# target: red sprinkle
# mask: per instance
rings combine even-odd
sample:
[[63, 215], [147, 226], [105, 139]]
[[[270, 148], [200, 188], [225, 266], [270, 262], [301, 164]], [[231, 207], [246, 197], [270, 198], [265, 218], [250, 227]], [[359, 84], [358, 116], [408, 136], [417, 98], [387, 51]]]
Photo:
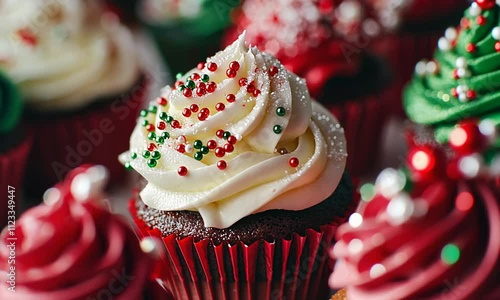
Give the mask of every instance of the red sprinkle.
[[199, 108], [197, 104], [193, 104], [190, 106], [190, 110], [195, 113], [198, 112]]
[[239, 86], [242, 87], [248, 84], [248, 82], [247, 78], [240, 78], [238, 84], [239, 82]]
[[205, 67], [205, 63], [204, 62], [200, 62], [199, 64], [198, 62], [197, 69], [199, 70], [203, 70]]
[[183, 95], [188, 98], [192, 96], [192, 90], [188, 88], [185, 88], [183, 91]]
[[204, 82], [200, 82], [197, 84], [197, 88], [204, 89], [206, 89], [206, 84]]
[[207, 90], [209, 93], [213, 93], [216, 90], [217, 86], [218, 85], [214, 82], [210, 82], [210, 84], [209, 82], [207, 86]]
[[197, 80], [201, 78], [201, 77], [198, 73], [194, 73], [191, 75], [191, 79], [193, 80]]
[[225, 152], [230, 153], [234, 151], [234, 146], [231, 144], [228, 143], [224, 145], [224, 148]]
[[463, 17], [465, 18], [462, 18], [460, 22], [460, 26], [465, 29], [469, 29], [470, 27], [470, 22], [467, 18]]
[[271, 76], [275, 76], [278, 72], [278, 68], [275, 66], [271, 66], [273, 67], [270, 67], [269, 71], [269, 75]]
[[158, 129], [163, 130], [166, 128], [166, 123], [162, 121], [160, 121], [159, 123], [158, 121], [157, 127]]
[[236, 70], [232, 69], [227, 69], [226, 72], [227, 77], [230, 78], [235, 78], [237, 74]]
[[24, 28], [17, 31], [18, 36], [19, 35], [23, 42], [31, 46], [35, 46], [38, 42], [37, 38], [28, 28]]
[[224, 132], [224, 130], [220, 129], [216, 131], [216, 136], [220, 138], [223, 138]]
[[153, 151], [156, 147], [157, 146], [153, 143], [150, 143], [147, 148], [149, 152], [150, 151]]
[[159, 97], [157, 101], [159, 105], [164, 106], [166, 106], [168, 102], [167, 99], [166, 99], [162, 97]]
[[233, 94], [228, 94], [226, 97], [227, 102], [232, 103], [236, 100], [235, 95]]
[[252, 94], [253, 94], [254, 97], [256, 97], [261, 94], [261, 91], [259, 89], [255, 89]]
[[253, 93], [255, 91], [255, 87], [253, 83], [254, 82], [250, 83], [247, 87], [247, 92], [249, 93]]
[[210, 115], [210, 110], [207, 108], [202, 108], [200, 111], [200, 113], [206, 114], [207, 116]]
[[182, 114], [184, 117], [190, 117], [191, 115], [191, 110], [188, 108], [184, 108]]
[[495, 50], [498, 52], [500, 52], [500, 42], [496, 42], [495, 45]]
[[459, 79], [458, 73], [458, 69], [454, 69], [452, 73], [453, 78], [455, 79]]
[[222, 103], [220, 102], [216, 104], [215, 109], [218, 111], [223, 111], [225, 109], [225, 105]]
[[291, 159], [290, 157], [289, 164], [290, 166], [295, 168], [296, 167], [299, 165], [299, 161], [298, 158], [294, 157], [292, 157]]
[[180, 81], [176, 81], [174, 85], [176, 89], [180, 86], [184, 84], [184, 82]]
[[229, 66], [230, 69], [237, 71], [240, 69], [240, 64], [236, 61], [234, 61], [230, 63]]
[[180, 123], [178, 120], [174, 120], [171, 122], [171, 126], [174, 128], [181, 128]]
[[208, 70], [212, 72], [215, 72], [216, 71], [218, 67], [216, 63], [212, 62], [210, 62], [207, 67]]
[[217, 146], [217, 142], [214, 140], [209, 140], [207, 143], [207, 147], [210, 149], [215, 149]]
[[223, 160], [221, 160], [217, 162], [217, 167], [221, 170], [222, 170], [226, 169], [227, 165], [227, 163]]
[[176, 151], [180, 152], [181, 153], [185, 153], [185, 146], [184, 144], [180, 144], [176, 146]]
[[487, 21], [487, 19], [483, 16], [481, 15], [476, 18], [476, 23], [481, 26], [485, 25]]
[[150, 132], [154, 131], [155, 129], [153, 124], [149, 124], [146, 126], [146, 130]]
[[471, 43], [470, 43], [466, 45], [466, 51], [470, 53], [474, 53], [476, 50], [476, 45], [475, 45]]
[[457, 98], [458, 97], [458, 93], [456, 89], [457, 88], [452, 88], [451, 93], [453, 97]]
[[201, 121], [205, 121], [208, 117], [208, 115], [204, 113], [200, 112], [198, 114], [198, 119]]
[[222, 158], [225, 154], [225, 150], [221, 147], [217, 147], [214, 152], [215, 152], [215, 155], [220, 158], [221, 156]]
[[470, 90], [466, 92], [466, 96], [468, 99], [475, 100], [477, 96], [476, 92], [474, 90]]
[[227, 140], [228, 142], [229, 143], [234, 145], [235, 143], [236, 145], [237, 139], [235, 136], [231, 135], [232, 136], [229, 136]]
[[177, 171], [180, 176], [184, 176], [187, 175], [188, 171], [188, 169], [184, 166], [180, 166], [182, 167], [179, 167]]
[[197, 96], [202, 97], [200, 96], [204, 96], [207, 92], [207, 90], [202, 88], [196, 88], [196, 92]]

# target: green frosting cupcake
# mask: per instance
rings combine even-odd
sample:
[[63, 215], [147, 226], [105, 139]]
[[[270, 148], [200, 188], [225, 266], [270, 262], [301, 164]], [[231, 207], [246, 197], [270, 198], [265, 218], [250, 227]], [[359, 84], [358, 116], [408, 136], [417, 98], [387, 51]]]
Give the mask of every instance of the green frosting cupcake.
[[[438, 48], [432, 61], [422, 61], [417, 64], [414, 78], [404, 91], [403, 100], [407, 115], [414, 123], [433, 127], [435, 131], [435, 138], [440, 143], [447, 142], [449, 134], [456, 124], [461, 120], [468, 119], [488, 120], [500, 126], [500, 5], [480, 5], [474, 2], [466, 12], [458, 29], [450, 28], [445, 32], [445, 36], [439, 40]], [[500, 146], [500, 140], [496, 140], [496, 146]]]
[[14, 130], [16, 126], [19, 122], [21, 117], [23, 105], [22, 104], [21, 94], [13, 83], [4, 74], [0, 72], [0, 134], [6, 134]]

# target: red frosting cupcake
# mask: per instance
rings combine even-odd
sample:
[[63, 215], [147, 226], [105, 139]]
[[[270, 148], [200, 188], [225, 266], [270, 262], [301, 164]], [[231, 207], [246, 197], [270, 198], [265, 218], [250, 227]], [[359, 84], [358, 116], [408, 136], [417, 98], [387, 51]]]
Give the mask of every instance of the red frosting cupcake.
[[[446, 165], [445, 154], [427, 145], [413, 147], [408, 160], [408, 169], [400, 171], [389, 169], [382, 172], [378, 178], [375, 187], [378, 194], [362, 206], [359, 212], [350, 217], [349, 223], [340, 227], [337, 236], [339, 241], [334, 247], [333, 256], [339, 260], [329, 283], [334, 288], [347, 288], [347, 299], [498, 299], [499, 294], [498, 283], [500, 272], [500, 193], [491, 181], [495, 171], [490, 169], [471, 176], [475, 164], [469, 156], [456, 156]], [[459, 161], [457, 169], [455, 161]]]
[[125, 221], [113, 215], [105, 208], [101, 191], [108, 173], [102, 166], [91, 167], [85, 166], [70, 173], [66, 181], [47, 191], [45, 199], [45, 203], [28, 211], [16, 222], [16, 226], [6, 228], [0, 237], [0, 269], [6, 279], [0, 282], [0, 299], [100, 299], [140, 299], [151, 270], [153, 259], [141, 251], [155, 253], [154, 241], [144, 240], [140, 246], [134, 233]]
[[375, 158], [384, 122], [387, 114], [377, 113], [382, 111], [384, 100], [395, 98], [387, 88], [391, 80], [388, 70], [380, 59], [366, 54], [366, 48], [376, 36], [380, 35], [381, 27], [371, 15], [364, 2], [327, 0], [318, 1], [288, 0], [275, 1], [247, 0], [243, 5], [235, 26], [227, 32], [226, 44], [231, 43], [238, 34], [246, 30], [247, 41], [276, 56], [286, 68], [306, 79], [309, 90], [312, 96], [333, 112], [345, 128], [349, 155], [355, 159], [348, 160], [348, 170], [356, 176], [370, 168]]

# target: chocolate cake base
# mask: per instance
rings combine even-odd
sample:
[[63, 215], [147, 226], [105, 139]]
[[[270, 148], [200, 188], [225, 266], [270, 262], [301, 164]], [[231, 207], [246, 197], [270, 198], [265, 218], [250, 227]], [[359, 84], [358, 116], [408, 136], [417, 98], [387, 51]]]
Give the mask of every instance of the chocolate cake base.
[[303, 234], [308, 229], [319, 230], [321, 226], [343, 220], [349, 212], [353, 210], [356, 205], [353, 201], [354, 197], [354, 187], [348, 175], [344, 174], [336, 190], [331, 196], [315, 206], [300, 211], [278, 210], [271, 210], [247, 216], [228, 228], [218, 229], [204, 226], [203, 220], [198, 212], [186, 211], [162, 211], [149, 207], [141, 200], [138, 194], [135, 200], [136, 215], [149, 227], [159, 229], [164, 237], [174, 233], [179, 240], [190, 236], [196, 241], [211, 239], [216, 245], [225, 242], [232, 244], [240, 241], [248, 245], [258, 240], [263, 239], [269, 242], [280, 239], [289, 239], [294, 233]]

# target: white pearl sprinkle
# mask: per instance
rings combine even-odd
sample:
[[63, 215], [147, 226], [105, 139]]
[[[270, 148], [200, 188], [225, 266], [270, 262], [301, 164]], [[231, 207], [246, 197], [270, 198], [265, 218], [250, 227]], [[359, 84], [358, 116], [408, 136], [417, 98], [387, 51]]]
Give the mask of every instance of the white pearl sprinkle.
[[496, 4], [500, 6], [500, 0], [496, 0]]
[[422, 76], [426, 75], [426, 69], [427, 61], [423, 60], [425, 61], [421, 61], [416, 64], [415, 71], [417, 75]]
[[474, 178], [478, 176], [483, 166], [483, 161], [482, 157], [478, 154], [474, 154], [472, 155], [466, 156], [461, 159], [460, 160], [458, 165], [459, 169], [462, 173], [462, 174], [468, 178]]
[[382, 171], [377, 178], [375, 184], [377, 191], [383, 196], [387, 198], [391, 198], [397, 194], [402, 191], [406, 183], [406, 179], [404, 175], [396, 169], [389, 168]]
[[457, 70], [457, 74], [459, 78], [466, 78], [470, 76], [470, 72], [467, 69], [463, 68], [458, 68]]
[[47, 205], [52, 205], [56, 203], [60, 198], [61, 194], [58, 188], [50, 188], [44, 193], [43, 198], [43, 202]]
[[464, 85], [458, 85], [456, 89], [457, 93], [462, 94], [460, 93], [464, 93], [468, 90], [466, 90], [466, 86]]
[[355, 228], [359, 227], [362, 223], [363, 222], [363, 218], [361, 214], [357, 213], [353, 213], [349, 218], [349, 223], [351, 226], [351, 227]]
[[194, 148], [192, 144], [186, 144], [185, 147], [185, 151], [188, 153], [192, 153], [194, 150]]
[[459, 93], [459, 97], [458, 98], [460, 102], [468, 102], [468, 99], [466, 94], [464, 93]]
[[485, 136], [486, 136], [491, 139], [494, 140], [497, 134], [496, 126], [495, 125], [493, 121], [487, 119], [482, 121], [481, 121], [478, 126], [480, 132]]
[[478, 3], [473, 2], [469, 10], [470, 15], [474, 17], [475, 17], [479, 16], [482, 12], [482, 9], [476, 4]]
[[438, 65], [433, 61], [429, 61], [426, 65], [426, 70], [428, 74], [436, 74], [438, 70]]
[[186, 143], [186, 139], [184, 135], [179, 136], [176, 140], [177, 142], [181, 144]]
[[359, 239], [353, 239], [349, 242], [348, 247], [349, 252], [354, 255], [360, 253], [363, 249], [363, 242]]
[[449, 27], [445, 32], [445, 38], [450, 41], [452, 41], [456, 39], [458, 35], [457, 32], [456, 28], [452, 27]]
[[378, 264], [373, 265], [370, 269], [369, 273], [371, 278], [375, 278], [379, 277], [385, 273], [386, 271], [386, 269], [384, 265], [378, 263]]
[[394, 225], [399, 225], [404, 223], [410, 219], [415, 211], [414, 202], [409, 195], [405, 194], [400, 194], [392, 199], [387, 207], [387, 214], [389, 217], [389, 222]]
[[494, 27], [491, 32], [492, 36], [495, 40], [500, 40], [500, 27]]
[[500, 174], [500, 155], [496, 155], [493, 159], [491, 163], [490, 170], [491, 177], [492, 176], [499, 176]]
[[71, 183], [71, 192], [75, 198], [80, 201], [85, 201], [89, 199], [103, 191], [108, 179], [108, 172], [106, 168], [102, 166], [93, 166], [84, 173], [79, 174], [75, 177]]
[[456, 59], [456, 67], [459, 68], [466, 68], [467, 66], [467, 61], [464, 57], [460, 57]]
[[440, 38], [438, 41], [438, 48], [442, 51], [450, 51], [452, 47], [451, 48], [451, 43], [445, 38]]

